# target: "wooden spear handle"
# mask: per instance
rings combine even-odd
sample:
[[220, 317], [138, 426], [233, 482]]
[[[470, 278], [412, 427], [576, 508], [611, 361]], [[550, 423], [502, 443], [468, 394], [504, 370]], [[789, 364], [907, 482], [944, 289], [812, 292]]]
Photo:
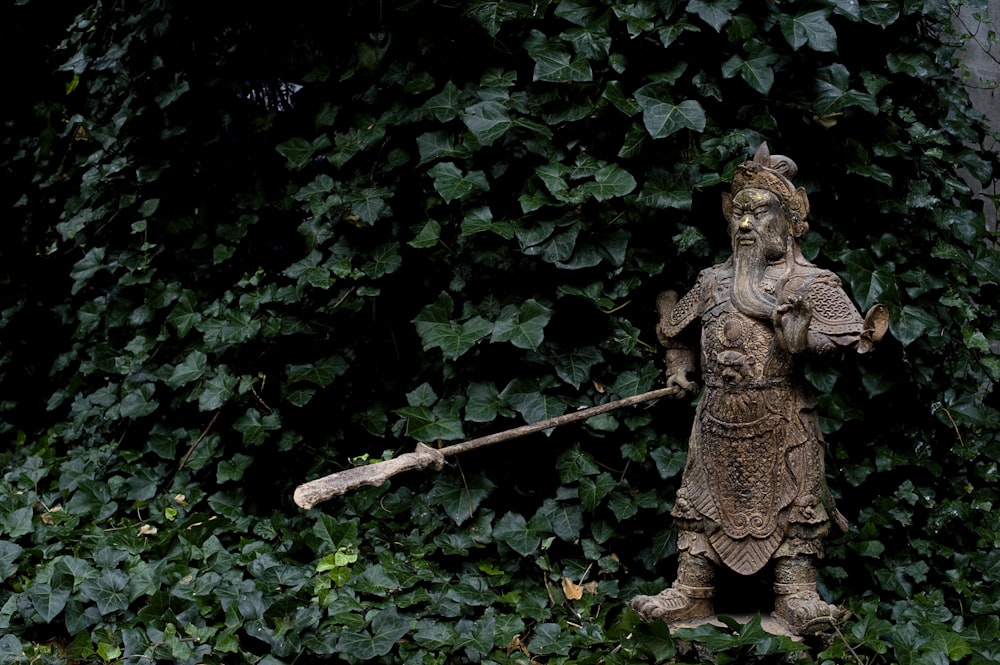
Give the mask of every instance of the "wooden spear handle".
[[681, 390], [675, 385], [569, 413], [467, 441], [440, 449], [435, 449], [420, 443], [415, 451], [386, 461], [355, 467], [319, 478], [298, 486], [294, 493], [294, 502], [303, 509], [309, 509], [320, 503], [363, 486], [379, 486], [393, 476], [408, 470], [420, 470], [429, 468], [439, 472], [443, 467], [445, 457], [496, 444], [569, 423], [584, 420], [620, 408], [678, 394]]

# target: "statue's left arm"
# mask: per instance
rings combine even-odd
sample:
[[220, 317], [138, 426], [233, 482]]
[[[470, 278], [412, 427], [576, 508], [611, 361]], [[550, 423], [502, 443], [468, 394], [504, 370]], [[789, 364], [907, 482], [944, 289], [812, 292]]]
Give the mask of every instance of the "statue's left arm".
[[838, 277], [831, 272], [819, 270], [796, 293], [788, 294], [787, 300], [775, 312], [775, 328], [777, 336], [787, 351], [794, 353], [810, 352], [820, 354], [846, 347], [855, 347], [859, 353], [869, 352], [884, 334], [887, 315], [884, 305], [875, 305], [863, 319], [844, 290]]

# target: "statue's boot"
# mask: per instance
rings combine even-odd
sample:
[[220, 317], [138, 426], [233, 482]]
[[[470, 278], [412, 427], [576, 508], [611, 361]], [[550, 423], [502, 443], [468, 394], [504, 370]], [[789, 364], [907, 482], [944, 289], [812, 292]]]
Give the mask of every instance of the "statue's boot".
[[775, 600], [774, 615], [786, 623], [792, 632], [799, 635], [813, 634], [828, 631], [847, 617], [848, 611], [822, 601], [816, 590], [816, 572], [811, 558], [803, 556], [779, 558], [775, 560], [774, 581]]
[[705, 558], [682, 551], [679, 556], [677, 579], [672, 586], [653, 596], [640, 595], [633, 598], [630, 605], [645, 622], [662, 621], [669, 623], [678, 620], [700, 618], [713, 615], [714, 611], [711, 599], [714, 595], [714, 570], [711, 563]]

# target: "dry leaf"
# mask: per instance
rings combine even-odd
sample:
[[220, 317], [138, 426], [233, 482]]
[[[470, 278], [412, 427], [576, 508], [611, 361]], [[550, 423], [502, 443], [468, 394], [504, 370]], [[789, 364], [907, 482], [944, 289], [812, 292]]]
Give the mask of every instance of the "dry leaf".
[[583, 586], [579, 585], [568, 578], [562, 578], [562, 586], [565, 597], [569, 600], [578, 600], [582, 598], [583, 592]]

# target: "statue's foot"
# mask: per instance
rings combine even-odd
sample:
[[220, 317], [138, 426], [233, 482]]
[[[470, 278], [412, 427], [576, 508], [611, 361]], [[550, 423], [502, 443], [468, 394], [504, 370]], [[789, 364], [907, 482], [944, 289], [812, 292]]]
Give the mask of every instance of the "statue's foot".
[[713, 615], [714, 609], [710, 598], [694, 598], [686, 594], [675, 586], [666, 589], [654, 596], [639, 595], [633, 598], [630, 604], [632, 608], [644, 622], [663, 621], [669, 623], [677, 620], [707, 617]]
[[774, 616], [785, 622], [794, 634], [803, 635], [830, 631], [847, 617], [848, 611], [827, 603], [820, 598], [816, 592], [777, 596], [775, 600]]

